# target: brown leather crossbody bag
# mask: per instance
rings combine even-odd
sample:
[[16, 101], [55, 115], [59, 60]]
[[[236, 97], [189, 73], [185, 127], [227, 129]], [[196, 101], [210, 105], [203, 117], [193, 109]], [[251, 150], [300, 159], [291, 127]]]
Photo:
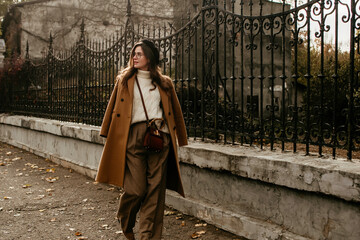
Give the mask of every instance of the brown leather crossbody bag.
[[143, 144], [145, 148], [149, 151], [154, 152], [158, 152], [162, 151], [163, 147], [163, 134], [158, 128], [155, 122], [158, 119], [149, 120], [148, 116], [143, 97], [142, 93], [137, 77], [136, 78], [136, 83], [138, 87], [140, 94], [143, 106], [147, 121], [147, 129], [144, 138], [144, 142]]

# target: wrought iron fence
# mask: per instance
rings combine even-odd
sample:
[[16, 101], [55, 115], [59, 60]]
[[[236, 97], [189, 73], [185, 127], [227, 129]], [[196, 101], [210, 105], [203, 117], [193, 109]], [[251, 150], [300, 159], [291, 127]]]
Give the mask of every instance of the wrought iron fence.
[[[311, 146], [316, 146], [321, 156], [324, 148], [330, 148], [335, 158], [337, 149], [346, 149], [348, 158], [352, 159], [352, 152], [358, 150], [360, 141], [358, 80], [360, 65], [359, 51], [360, 5], [359, 0], [267, 1], [263, 0], [229, 1], [204, 0], [202, 9], [191, 17], [176, 31], [165, 26], [156, 28], [133, 24], [129, 5], [127, 23], [118, 36], [103, 42], [85, 40], [84, 23], [81, 27], [81, 37], [71, 51], [56, 53], [53, 49], [51, 36], [47, 56], [37, 66], [27, 56], [19, 78], [8, 86], [6, 110], [12, 112], [96, 125], [100, 125], [118, 71], [127, 64], [130, 48], [139, 39], [148, 38], [155, 42], [161, 53], [161, 66], [164, 73], [172, 77], [181, 103], [189, 135], [199, 139], [212, 139], [218, 142], [237, 144], [259, 144], [261, 148], [267, 143], [273, 149], [278, 143], [283, 151], [288, 145], [295, 153], [300, 143], [308, 154]], [[349, 27], [346, 46], [340, 44], [345, 36], [341, 30], [345, 26]]]

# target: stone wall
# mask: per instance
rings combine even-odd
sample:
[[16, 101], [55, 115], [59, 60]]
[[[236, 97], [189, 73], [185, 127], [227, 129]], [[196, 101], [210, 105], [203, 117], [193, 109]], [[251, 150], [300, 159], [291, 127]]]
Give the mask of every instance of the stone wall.
[[[83, 18], [88, 39], [97, 40], [111, 39], [121, 32], [125, 25], [126, 19], [128, 0], [43, 0], [13, 5], [12, 13], [6, 17], [10, 23], [6, 33], [8, 39], [14, 38], [12, 37], [20, 34], [21, 42], [21, 52], [24, 57], [26, 46], [26, 42], [29, 41], [31, 58], [40, 58], [45, 54], [49, 44], [49, 37], [51, 32], [54, 39], [54, 50], [69, 50], [79, 38], [80, 34], [80, 25]], [[152, 25], [161, 26], [168, 22], [172, 22], [173, 18], [173, 4], [171, 0], [158, 1], [152, 0], [140, 0], [138, 1], [131, 1], [132, 20], [137, 23], [141, 23], [145, 22]]]
[[[249, 239], [338, 239], [357, 240], [360, 233], [358, 226], [360, 219], [360, 163], [357, 159], [352, 162], [341, 159], [334, 160], [330, 157], [304, 156], [300, 154], [274, 152], [250, 147], [228, 146], [198, 142], [190, 140], [190, 144], [179, 149], [182, 179], [184, 184], [186, 199], [171, 191], [167, 191], [167, 204], [188, 214], [193, 215], [222, 228]], [[91, 177], [95, 176], [105, 139], [99, 138], [99, 128], [82, 124], [68, 123], [52, 120], [2, 114], [0, 118], [0, 140], [48, 158], [66, 167], [70, 167]]]

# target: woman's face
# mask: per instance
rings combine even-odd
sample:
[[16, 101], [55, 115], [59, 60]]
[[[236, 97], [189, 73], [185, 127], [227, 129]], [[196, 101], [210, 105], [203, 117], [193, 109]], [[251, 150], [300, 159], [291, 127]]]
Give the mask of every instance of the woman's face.
[[137, 46], [135, 49], [133, 59], [133, 64], [134, 68], [140, 69], [141, 70], [148, 71], [148, 67], [149, 61], [146, 57], [141, 46]]

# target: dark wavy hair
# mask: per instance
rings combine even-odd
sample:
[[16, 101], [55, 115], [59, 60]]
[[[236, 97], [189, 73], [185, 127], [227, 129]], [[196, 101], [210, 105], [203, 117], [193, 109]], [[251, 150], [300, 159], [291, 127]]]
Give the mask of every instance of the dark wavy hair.
[[150, 90], [154, 90], [156, 87], [154, 83], [158, 84], [161, 87], [165, 89], [168, 88], [162, 83], [161, 78], [162, 74], [159, 65], [160, 60], [159, 59], [159, 52], [154, 43], [148, 40], [145, 39], [135, 43], [130, 53], [130, 57], [129, 59], [128, 66], [121, 72], [122, 78], [121, 84], [126, 87], [128, 86], [128, 81], [133, 75], [137, 73], [138, 69], [134, 67], [133, 60], [134, 55], [135, 53], [135, 49], [139, 46], [141, 47], [143, 51], [145, 56], [149, 61], [149, 65], [148, 65], [150, 73], [150, 77], [155, 88]]

